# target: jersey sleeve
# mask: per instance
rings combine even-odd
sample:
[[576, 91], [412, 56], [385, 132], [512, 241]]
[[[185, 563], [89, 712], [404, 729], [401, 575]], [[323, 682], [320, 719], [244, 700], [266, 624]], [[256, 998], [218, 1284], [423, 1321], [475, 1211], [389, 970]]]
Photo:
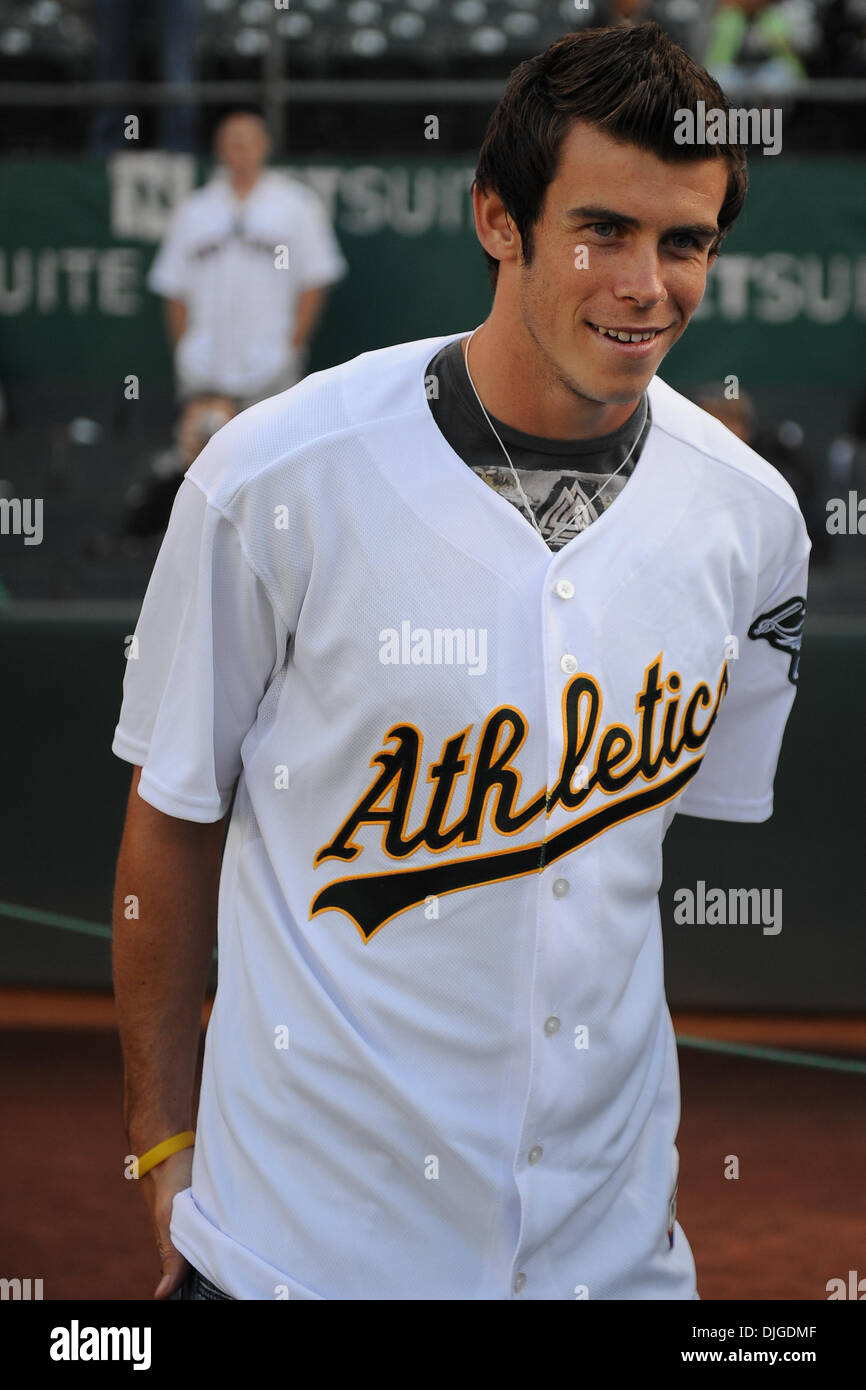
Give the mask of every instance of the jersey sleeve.
[[121, 710], [111, 749], [118, 756], [143, 767], [138, 790], [143, 799], [165, 814], [192, 821], [211, 822], [225, 816], [241, 766], [241, 747], [256, 718], [265, 690], [285, 663], [290, 632], [245, 556], [238, 531], [187, 475], [178, 490], [167, 531], [156, 560], [132, 641], [128, 645]]
[[303, 201], [298, 219], [297, 233], [293, 239], [293, 263], [299, 288], [303, 291], [332, 284], [344, 276], [348, 268], [326, 210], [317, 195], [308, 189], [308, 195]]
[[677, 804], [677, 813], [696, 817], [742, 822], [763, 822], [773, 813], [773, 785], [786, 724], [796, 695], [805, 612], [810, 542], [802, 525], [795, 554], [757, 604], [742, 632], [730, 634], [735, 639], [727, 665], [728, 685], [699, 770]]
[[153, 292], [163, 297], [182, 300], [187, 293], [189, 282], [185, 234], [186, 220], [183, 207], [174, 216], [147, 275], [147, 286]]

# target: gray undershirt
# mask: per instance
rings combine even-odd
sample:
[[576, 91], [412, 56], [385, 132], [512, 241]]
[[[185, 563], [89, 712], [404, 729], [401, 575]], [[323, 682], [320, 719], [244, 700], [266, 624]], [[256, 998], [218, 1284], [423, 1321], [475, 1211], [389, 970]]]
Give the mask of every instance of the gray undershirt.
[[[638, 462], [652, 422], [646, 392], [630, 417], [617, 431], [594, 439], [560, 440], [522, 433], [489, 415], [512, 460], [544, 538], [552, 552], [558, 550], [600, 516], [618, 496]], [[482, 412], [469, 381], [459, 338], [446, 345], [429, 363], [426, 370], [428, 403], [437, 425], [454, 451], [484, 480], [530, 520], [501, 447]], [[641, 435], [625, 467], [615, 477], [611, 477]]]

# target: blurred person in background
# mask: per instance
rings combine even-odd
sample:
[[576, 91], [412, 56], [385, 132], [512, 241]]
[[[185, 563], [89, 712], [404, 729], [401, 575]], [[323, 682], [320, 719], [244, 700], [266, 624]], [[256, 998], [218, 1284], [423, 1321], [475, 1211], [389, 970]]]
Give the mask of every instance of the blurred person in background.
[[858, 492], [858, 498], [866, 495], [866, 388], [862, 388], [855, 398], [847, 426], [830, 441], [827, 453], [827, 474], [828, 494], [836, 496], [844, 496], [850, 491]]
[[[593, 18], [593, 23], [599, 25], [603, 24], [634, 26], [643, 22], [650, 18], [649, 11], [656, 8], [652, 0], [606, 0], [605, 4], [596, 8]], [[604, 11], [603, 16], [598, 10]]]
[[770, 425], [761, 425], [755, 403], [748, 394], [741, 392], [737, 399], [728, 399], [723, 387], [716, 383], [708, 383], [690, 392], [694, 402], [725, 425], [729, 430], [773, 465], [783, 476], [795, 492], [812, 542], [812, 560], [815, 565], [829, 564], [830, 554], [824, 512], [819, 489], [818, 468], [813, 457], [805, 447], [805, 433], [798, 421], [788, 418]]
[[821, 43], [810, 68], [812, 75], [820, 77], [866, 77], [866, 0], [830, 0], [819, 8], [818, 18], [821, 32]]
[[713, 19], [704, 63], [722, 87], [731, 88], [750, 80], [771, 88], [782, 88], [806, 79], [807, 73], [799, 53], [812, 51], [819, 44], [820, 36], [812, 6], [800, 0], [782, 4], [769, 0], [723, 0]]
[[581, 15], [588, 27], [632, 27], [648, 21], [656, 22], [693, 57], [699, 58], [706, 49], [712, 17], [712, 6], [701, 0], [602, 0]]
[[[94, 80], [106, 82], [128, 82], [136, 79], [141, 58], [146, 55], [153, 62], [153, 71], [143, 74], [166, 83], [188, 84], [194, 80], [196, 39], [199, 20], [199, 0], [93, 0], [94, 48]], [[174, 104], [157, 107], [155, 119], [155, 142], [159, 148], [176, 152], [192, 152], [196, 144], [196, 114], [193, 105]], [[129, 146], [124, 134], [124, 124], [127, 108], [101, 107], [94, 117], [90, 139], [90, 153], [101, 155]]]
[[265, 125], [257, 112], [236, 110], [220, 119], [213, 140], [218, 166], [209, 183], [191, 195], [177, 210], [148, 276], [148, 287], [164, 298], [179, 398], [182, 404], [205, 401], [212, 410], [219, 401], [239, 411], [296, 383], [304, 374], [310, 339], [323, 311], [329, 286], [341, 278], [347, 268], [328, 218], [317, 196], [298, 181], [264, 166], [271, 146]]
[[164, 528], [179, 481], [211, 435], [236, 413], [297, 383], [305, 373], [310, 341], [324, 309], [329, 287], [348, 270], [328, 216], [317, 195], [298, 181], [265, 166], [271, 142], [260, 114], [236, 109], [218, 121], [213, 148], [219, 163], [212, 179], [179, 206], [148, 275], [148, 287], [164, 298], [167, 328], [172, 348], [180, 415], [172, 463], [161, 454], [157, 480], [137, 501], [126, 527], [128, 534], [147, 535]]
[[690, 393], [694, 402], [722, 423], [734, 434], [751, 448], [757, 432], [757, 414], [751, 397], [744, 393], [733, 399], [726, 396], [724, 388], [715, 383], [708, 383], [696, 389]]

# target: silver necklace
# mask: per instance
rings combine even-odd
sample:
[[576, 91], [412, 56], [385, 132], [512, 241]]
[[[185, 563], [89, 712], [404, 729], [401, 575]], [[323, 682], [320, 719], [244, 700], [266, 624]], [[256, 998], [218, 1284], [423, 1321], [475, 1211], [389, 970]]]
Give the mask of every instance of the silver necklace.
[[626, 466], [643, 434], [648, 412], [648, 405], [644, 401], [644, 418], [633, 445], [620, 465], [605, 479], [591, 499], [585, 503], [580, 512], [562, 522], [546, 540], [539, 526], [533, 509], [525, 492], [516, 469], [477, 391], [469, 369], [468, 357], [470, 344], [478, 328], [469, 335], [466, 345], [464, 356], [467, 377], [481, 409], [508, 462], [514, 481], [526, 510], [537, 533], [546, 546], [556, 539], [566, 526], [580, 521], [585, 513], [611, 481]]

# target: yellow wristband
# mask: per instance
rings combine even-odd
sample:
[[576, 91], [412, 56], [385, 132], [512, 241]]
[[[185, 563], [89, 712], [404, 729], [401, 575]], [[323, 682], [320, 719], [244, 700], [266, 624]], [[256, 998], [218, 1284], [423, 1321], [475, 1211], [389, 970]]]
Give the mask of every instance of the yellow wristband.
[[149, 1150], [137, 1160], [137, 1177], [142, 1177], [155, 1166], [174, 1154], [194, 1145], [195, 1140], [194, 1131], [189, 1130], [179, 1133], [163, 1141]]

